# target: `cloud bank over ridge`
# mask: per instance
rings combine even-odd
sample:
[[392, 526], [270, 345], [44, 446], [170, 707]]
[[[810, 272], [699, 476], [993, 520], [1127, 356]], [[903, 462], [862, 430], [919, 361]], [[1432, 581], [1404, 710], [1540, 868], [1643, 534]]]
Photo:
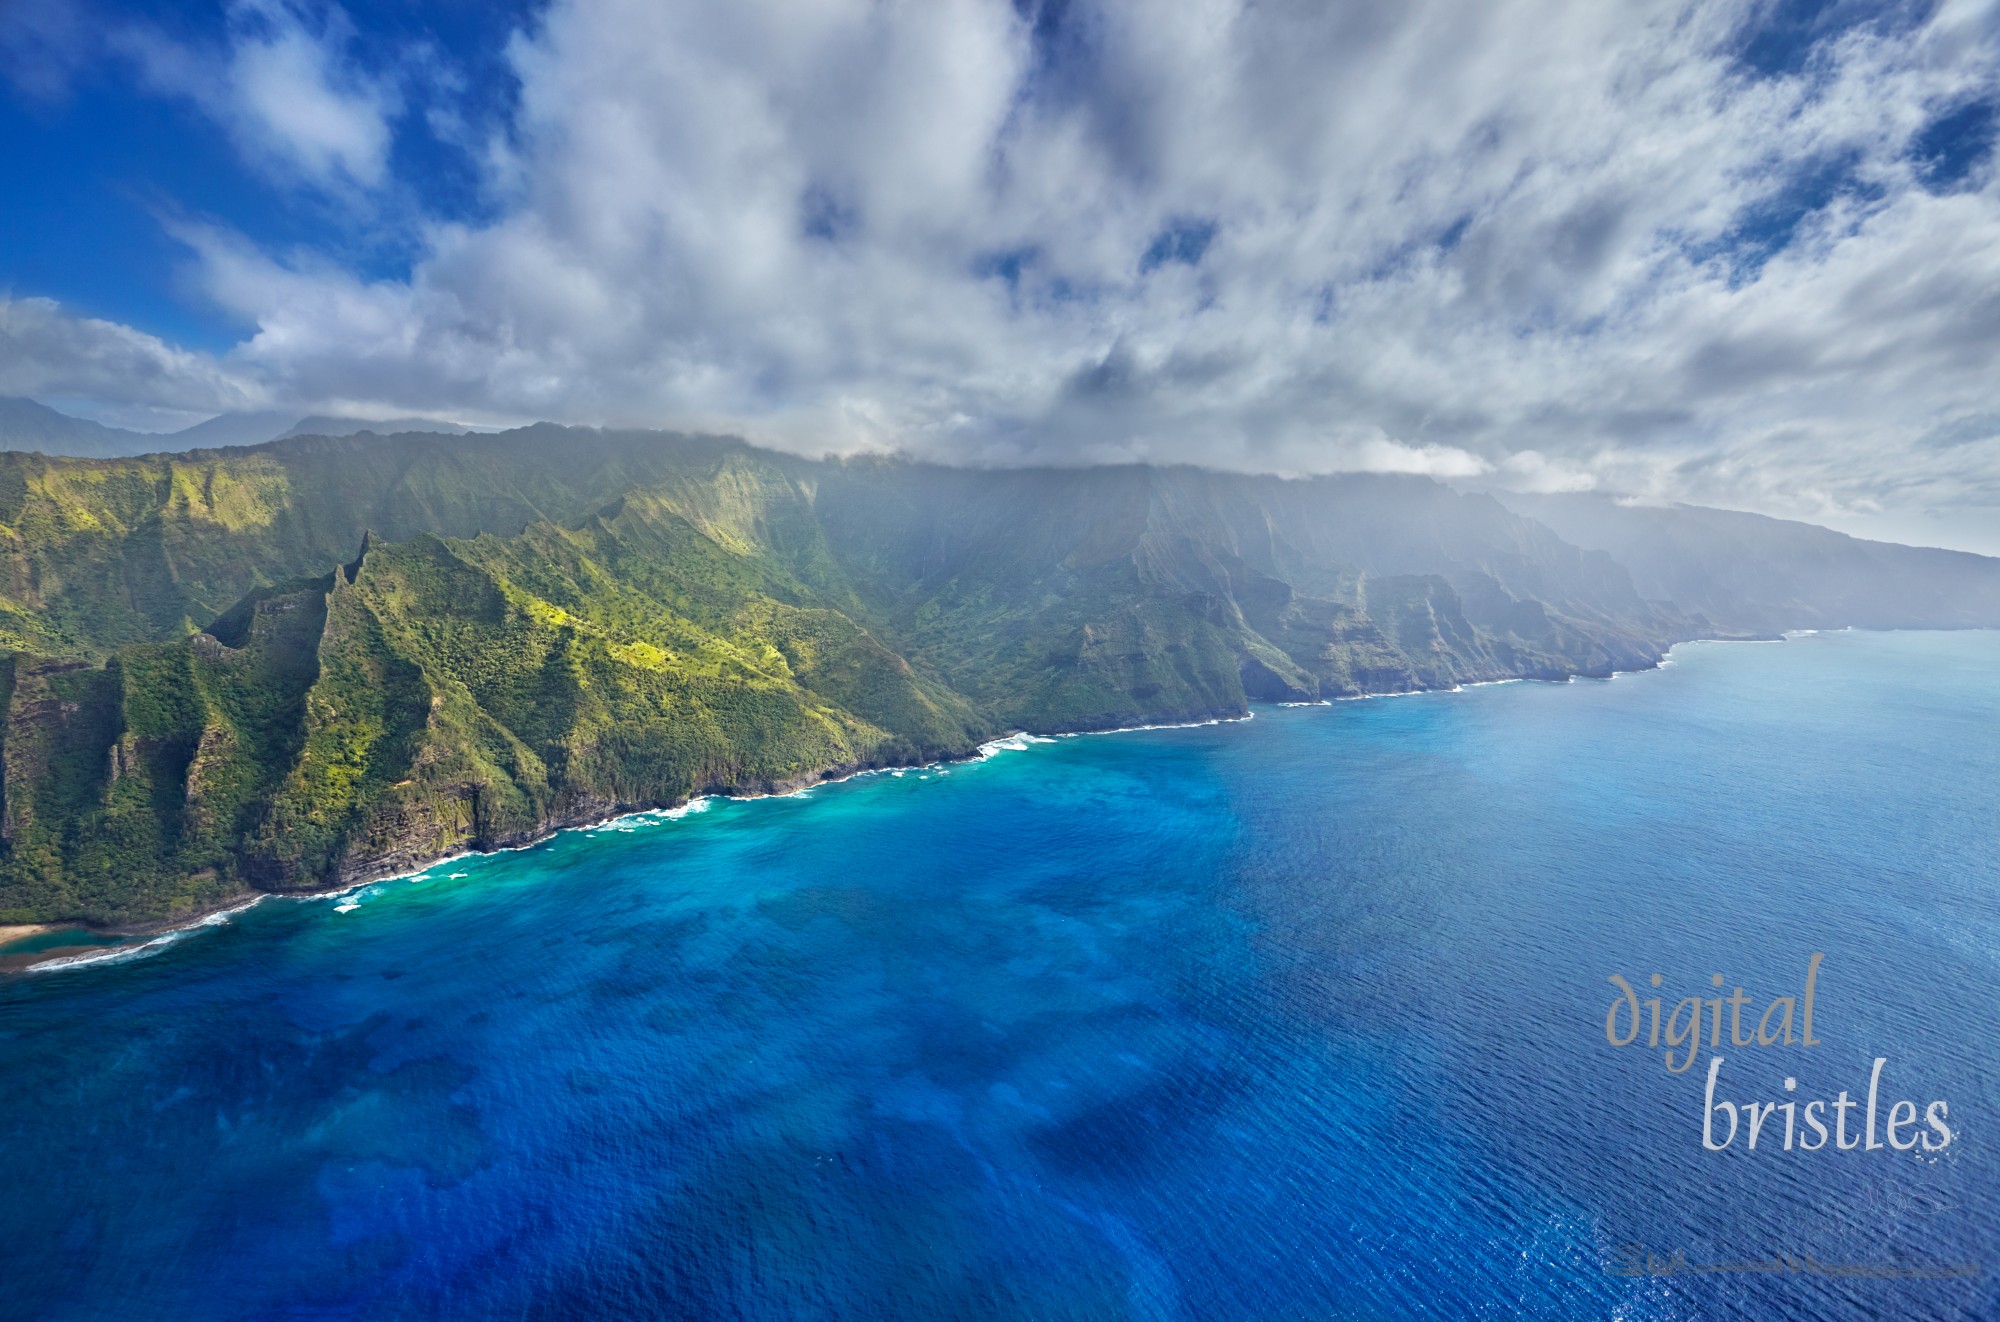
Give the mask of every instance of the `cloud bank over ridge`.
[[[339, 244], [261, 245], [220, 214], [163, 214], [189, 254], [191, 287], [253, 332], [226, 352], [184, 351], [136, 329], [75, 316], [21, 288], [0, 305], [0, 389], [182, 410], [258, 407], [726, 428], [803, 451], [885, 448], [974, 463], [1178, 460], [1271, 471], [1400, 470], [1542, 490], [1604, 489], [1766, 510], [1889, 535], [1973, 545], [2000, 513], [2000, 196], [1992, 150], [2000, 70], [2000, 5], [1951, 0], [1925, 8], [1783, 3], [1239, 3], [749, 0], [725, 6], [560, 0], [526, 20], [505, 50], [515, 95], [484, 128], [449, 114], [450, 52], [388, 47], [335, 8], [259, 0], [233, 5], [223, 38], [206, 46], [116, 22], [94, 58], [134, 69], [152, 93], [197, 108], [276, 189], [409, 232], [407, 260], [386, 271], [347, 259]], [[449, 143], [478, 181], [479, 207], [434, 210], [392, 148], [408, 135]]]

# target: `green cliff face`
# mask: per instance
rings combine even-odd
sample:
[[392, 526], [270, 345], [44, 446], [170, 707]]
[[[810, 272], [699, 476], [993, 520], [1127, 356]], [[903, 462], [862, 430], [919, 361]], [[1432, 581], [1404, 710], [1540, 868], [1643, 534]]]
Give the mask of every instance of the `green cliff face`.
[[536, 427], [497, 437], [308, 438], [249, 449], [97, 461], [0, 454], [0, 689], [5, 705], [0, 922], [80, 919], [118, 926], [171, 921], [258, 890], [307, 890], [394, 873], [462, 849], [495, 847], [630, 806], [676, 803], [701, 792], [771, 792], [847, 769], [960, 756], [1005, 728], [1053, 731], [1241, 714], [1248, 704], [1645, 666], [1695, 623], [1638, 595], [1610, 558], [1567, 545], [1535, 522], [1420, 479], [1274, 480], [1155, 468], [978, 472], [882, 460], [810, 462], [718, 439]]

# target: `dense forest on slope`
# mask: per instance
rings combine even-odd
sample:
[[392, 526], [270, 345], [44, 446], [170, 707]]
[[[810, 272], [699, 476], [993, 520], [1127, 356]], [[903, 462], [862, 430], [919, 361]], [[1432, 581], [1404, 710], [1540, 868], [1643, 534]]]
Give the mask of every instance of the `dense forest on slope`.
[[1049, 732], [1240, 714], [1252, 700], [1303, 700], [1513, 677], [1556, 679], [1652, 665], [1673, 641], [1738, 627], [1641, 592], [1620, 562], [1497, 503], [1412, 477], [1286, 479], [1153, 467], [979, 471], [876, 458], [812, 462], [721, 438], [537, 427], [491, 436], [304, 437], [256, 447], [89, 461], [0, 453], [1, 922], [167, 923], [257, 890], [307, 890], [397, 872], [460, 849], [494, 847], [630, 806], [676, 803], [701, 792], [767, 792], [853, 769], [962, 755], [1009, 728]]

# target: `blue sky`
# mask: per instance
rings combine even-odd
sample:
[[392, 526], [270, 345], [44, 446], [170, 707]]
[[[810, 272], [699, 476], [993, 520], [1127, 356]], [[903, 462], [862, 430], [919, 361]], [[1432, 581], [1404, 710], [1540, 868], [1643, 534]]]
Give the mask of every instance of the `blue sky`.
[[[13, 95], [0, 101], [0, 175], [13, 185], [0, 198], [0, 278], [15, 290], [56, 298], [77, 313], [131, 323], [207, 352], [224, 352], [255, 326], [217, 307], [182, 277], [188, 253], [162, 223], [163, 218], [214, 220], [266, 250], [312, 248], [371, 278], [406, 278], [422, 253], [419, 225], [425, 218], [491, 219], [477, 162], [452, 135], [504, 132], [520, 86], [506, 57], [507, 43], [539, 6], [452, 0], [420, 6], [390, 2], [282, 9], [224, 4], [33, 5], [9, 16], [17, 34], [7, 61]], [[232, 47], [285, 23], [296, 23], [357, 74], [393, 85], [398, 103], [389, 144], [390, 186], [358, 207], [245, 146], [192, 98], [147, 84], [125, 41], [105, 39], [122, 28], [157, 46], [183, 49], [214, 72]], [[434, 115], [449, 116], [447, 131], [426, 122]]]
[[1533, 490], [1597, 489], [1766, 510], [1881, 536], [2000, 549], [2000, 199], [1994, 162], [2000, 6], [1990, 0], [1891, 5], [1814, 0], [1577, 5], [1547, 0], [1414, 0], [1407, 4], [1098, 0], [740, 0], [725, 7], [646, 0], [146, 3], [10, 0], [0, 23], [0, 390], [156, 431], [236, 408], [723, 428], [807, 452], [886, 448], [985, 464], [1161, 458], [1267, 471], [1396, 470]]

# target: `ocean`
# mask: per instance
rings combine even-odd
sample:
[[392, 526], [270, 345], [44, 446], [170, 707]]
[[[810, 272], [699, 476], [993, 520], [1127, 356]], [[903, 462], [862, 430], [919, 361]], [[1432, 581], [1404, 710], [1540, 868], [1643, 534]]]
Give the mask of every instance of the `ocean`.
[[[977, 762], [860, 777], [793, 796], [643, 815], [321, 900], [273, 900], [115, 960], [0, 977], [0, 1317], [48, 1319], [465, 1319], [1996, 1318], [2000, 1305], [2000, 633], [1841, 633], [1679, 648], [1659, 672], [1256, 711], [1247, 722], [1012, 742]], [[1803, 1112], [1762, 1111], [1755, 1150], [1742, 1104], [1836, 1099], [1853, 1146], [1808, 1149]], [[1651, 1046], [1651, 997], [1714, 1023], [1677, 1049]], [[1776, 1040], [1780, 997], [1800, 1011], [1810, 977], [1816, 1045]], [[1882, 1139], [1860, 1141], [1871, 1076]]]

